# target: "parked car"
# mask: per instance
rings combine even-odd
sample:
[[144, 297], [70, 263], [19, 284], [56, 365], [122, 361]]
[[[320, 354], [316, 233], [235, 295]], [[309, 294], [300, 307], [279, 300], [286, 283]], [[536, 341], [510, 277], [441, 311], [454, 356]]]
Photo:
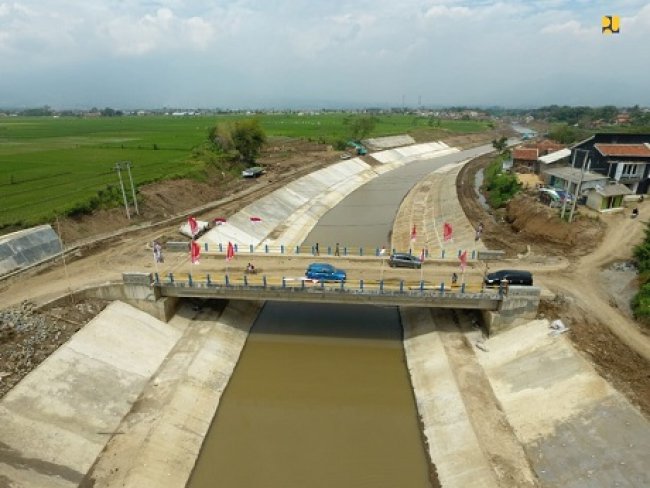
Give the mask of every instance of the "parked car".
[[497, 286], [501, 284], [501, 282], [507, 280], [508, 284], [513, 285], [533, 286], [533, 279], [532, 275], [529, 271], [519, 270], [500, 270], [488, 274], [484, 281], [487, 286]]
[[345, 152], [340, 155], [340, 158], [344, 160], [349, 159], [352, 157], [349, 153]]
[[308, 279], [326, 281], [345, 281], [347, 276], [345, 271], [334, 267], [333, 265], [326, 263], [313, 263], [308, 266], [305, 275]]
[[263, 168], [259, 166], [255, 166], [246, 169], [242, 171], [242, 176], [245, 178], [256, 178], [260, 176], [265, 173], [264, 168]]
[[394, 267], [404, 267], [420, 269], [422, 265], [422, 261], [416, 256], [411, 254], [405, 253], [395, 253], [390, 255], [389, 262], [389, 266]]

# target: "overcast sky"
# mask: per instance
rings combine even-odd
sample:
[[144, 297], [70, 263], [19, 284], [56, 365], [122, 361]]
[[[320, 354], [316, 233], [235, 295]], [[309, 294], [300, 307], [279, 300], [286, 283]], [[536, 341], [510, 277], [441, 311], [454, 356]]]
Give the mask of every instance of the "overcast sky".
[[[306, 108], [364, 106], [470, 105], [535, 106], [555, 103], [574, 105], [650, 105], [650, 1], [560, 0], [457, 1], [453, 0], [31, 0], [0, 1], [0, 108], [49, 105], [56, 108], [110, 107], [120, 109], [155, 107], [211, 108]], [[601, 15], [621, 15], [620, 35], [601, 35]]]

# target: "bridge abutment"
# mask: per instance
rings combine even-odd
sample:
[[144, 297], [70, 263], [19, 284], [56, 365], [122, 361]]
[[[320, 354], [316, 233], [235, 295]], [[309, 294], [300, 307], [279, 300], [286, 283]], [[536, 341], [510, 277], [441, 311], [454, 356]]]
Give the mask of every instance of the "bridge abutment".
[[487, 330], [489, 336], [527, 322], [536, 318], [541, 296], [541, 288], [532, 286], [514, 286], [510, 285], [504, 293], [497, 311], [482, 310], [483, 321]]

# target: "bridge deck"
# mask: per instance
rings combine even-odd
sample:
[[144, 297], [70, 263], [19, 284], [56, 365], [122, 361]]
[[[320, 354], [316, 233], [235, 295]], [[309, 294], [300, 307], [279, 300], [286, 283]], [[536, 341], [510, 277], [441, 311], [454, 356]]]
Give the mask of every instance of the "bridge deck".
[[153, 284], [158, 290], [159, 296], [233, 299], [242, 300], [260, 300], [335, 303], [366, 304], [378, 305], [497, 310], [502, 299], [499, 289], [474, 292], [466, 292], [464, 288], [427, 287], [423, 284], [408, 286], [401, 282], [399, 286], [392, 285], [364, 286], [362, 282], [357, 286], [341, 283], [314, 283], [304, 280], [298, 285], [287, 283], [280, 285], [259, 285], [220, 283], [187, 280], [189, 281], [157, 282]]

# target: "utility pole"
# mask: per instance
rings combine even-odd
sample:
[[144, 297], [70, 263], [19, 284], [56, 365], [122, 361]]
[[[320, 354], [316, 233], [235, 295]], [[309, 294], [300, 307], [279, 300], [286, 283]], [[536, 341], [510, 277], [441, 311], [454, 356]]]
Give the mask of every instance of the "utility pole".
[[121, 175], [121, 168], [120, 164], [116, 162], [115, 166], [115, 170], [117, 171], [118, 176], [123, 197], [127, 217], [130, 221], [130, 213], [126, 195], [124, 186], [123, 181]]
[[131, 162], [129, 161], [125, 161], [128, 173], [131, 186], [132, 193], [135, 209], [136, 214], [139, 215], [139, 211], [137, 201], [136, 195], [135, 191], [132, 177], [130, 169], [131, 169]]
[[[563, 221], [564, 217], [567, 205], [567, 198], [564, 198], [563, 205], [562, 203], [561, 218]], [[573, 153], [571, 168], [575, 167], [575, 161], [578, 150], [576, 149]], [[567, 193], [570, 193], [570, 184], [568, 189], [567, 187], [566, 189]], [[576, 190], [576, 200], [577, 198], [577, 188]]]
[[65, 258], [65, 250], [60, 227], [59, 217], [57, 213], [56, 218], [57, 232], [59, 240], [61, 250], [61, 254], [64, 271], [65, 276], [68, 287], [68, 293], [71, 298], [72, 303], [75, 303], [74, 299], [74, 295], [72, 292], [69, 275], [68, 273], [67, 266]]
[[[578, 197], [579, 196], [584, 175], [585, 167], [589, 154], [589, 150], [579, 150], [585, 152], [582, 164], [580, 177], [576, 191], [575, 197], [572, 205], [568, 221], [570, 224], [572, 221], [576, 206]], [[577, 148], [575, 152], [579, 151]]]

